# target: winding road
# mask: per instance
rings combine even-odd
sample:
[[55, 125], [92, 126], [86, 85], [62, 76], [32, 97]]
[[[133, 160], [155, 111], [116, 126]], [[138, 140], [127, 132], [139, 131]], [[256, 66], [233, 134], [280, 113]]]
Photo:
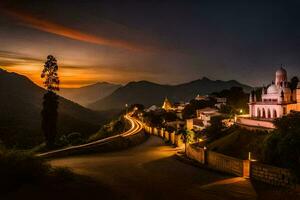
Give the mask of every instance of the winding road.
[[[79, 155], [53, 159], [48, 162], [53, 166], [62, 167], [68, 167], [74, 170], [75, 173], [89, 177], [101, 185], [110, 190], [102, 194], [103, 199], [107, 199], [154, 200], [159, 200], [178, 199], [183, 200], [187, 199], [192, 200], [231, 200], [278, 199], [273, 197], [274, 191], [270, 192], [263, 188], [258, 187], [248, 179], [223, 174], [193, 166], [179, 160], [175, 155], [179, 149], [169, 145], [166, 145], [162, 139], [153, 135], [145, 142], [132, 148], [122, 151], [106, 153], [97, 153], [86, 155]], [[131, 124], [131, 128], [122, 134], [79, 146], [71, 147], [55, 151], [69, 151], [73, 149], [89, 148], [109, 142], [118, 137], [127, 137], [139, 133], [143, 128], [142, 123], [128, 115], [124, 116]], [[88, 199], [91, 194], [83, 189], [81, 194]], [[48, 154], [56, 154], [49, 151]], [[101, 199], [101, 192], [99, 198]], [[91, 196], [91, 199], [95, 198]]]
[[245, 199], [256, 199], [257, 195], [250, 181], [246, 179], [238, 177], [234, 177], [195, 167], [178, 160], [175, 156], [178, 149], [167, 145], [159, 137], [151, 136], [146, 142], [133, 148], [117, 152], [75, 156], [51, 160], [50, 163], [54, 166], [60, 166], [69, 167], [73, 169], [75, 173], [88, 176], [111, 189], [113, 194], [117, 194], [119, 199], [129, 199], [138, 200], [147, 199], [151, 200], [168, 199], [187, 199], [191, 200], [195, 199], [216, 200], [220, 199], [224, 200]]
[[109, 137], [103, 139], [88, 143], [85, 144], [68, 147], [62, 149], [50, 151], [45, 153], [37, 154], [37, 156], [42, 157], [49, 157], [58, 155], [64, 153], [75, 151], [83, 149], [94, 148], [94, 147], [103, 145], [107, 143], [111, 142], [120, 137], [128, 137], [136, 134], [143, 130], [143, 125], [141, 122], [130, 116], [130, 114], [128, 114], [124, 115], [124, 117], [128, 122], [129, 120], [130, 126], [131, 128], [127, 131], [121, 134]]

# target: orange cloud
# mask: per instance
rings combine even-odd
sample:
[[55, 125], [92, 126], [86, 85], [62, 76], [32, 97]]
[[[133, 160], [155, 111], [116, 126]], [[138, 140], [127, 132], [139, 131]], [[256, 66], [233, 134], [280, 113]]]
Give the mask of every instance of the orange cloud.
[[70, 28], [45, 20], [41, 19], [39, 19], [33, 16], [26, 13], [12, 10], [7, 10], [6, 12], [8, 15], [13, 17], [19, 20], [23, 23], [23, 25], [37, 29], [43, 31], [61, 36], [62, 36], [76, 40], [94, 44], [102, 45], [120, 48], [137, 51], [143, 50], [144, 49], [135, 44], [126, 41], [114, 39], [111, 39], [86, 33]]

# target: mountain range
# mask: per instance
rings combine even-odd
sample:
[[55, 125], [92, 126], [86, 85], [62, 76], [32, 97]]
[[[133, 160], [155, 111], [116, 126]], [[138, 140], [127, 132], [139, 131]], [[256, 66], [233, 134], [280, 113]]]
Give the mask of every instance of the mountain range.
[[109, 95], [117, 89], [121, 87], [123, 85], [109, 83], [105, 82], [99, 82], [94, 84], [78, 88], [64, 88], [60, 90], [58, 94], [66, 98], [82, 105], [85, 106], [103, 98]]
[[[247, 92], [251, 90], [250, 86], [245, 85], [233, 80], [229, 81], [212, 80], [204, 78], [183, 84], [175, 85], [166, 85], [154, 83], [147, 81], [130, 82], [124, 86], [107, 83], [99, 83], [77, 89], [68, 89], [64, 90], [59, 93], [67, 97], [84, 105], [88, 105], [88, 109], [63, 97], [59, 97], [59, 112], [58, 129], [59, 135], [72, 133], [73, 132], [78, 132], [87, 137], [98, 130], [103, 123], [112, 116], [109, 110], [116, 110], [124, 108], [125, 104], [130, 104], [139, 103], [148, 106], [155, 104], [160, 106], [166, 96], [173, 102], [188, 101], [194, 98], [198, 94], [202, 95], [216, 92], [233, 87], [241, 87]], [[47, 91], [38, 86], [25, 76], [5, 71], [0, 68], [0, 142], [9, 147], [26, 148], [32, 147], [43, 142], [43, 135], [41, 129], [41, 115], [43, 96]], [[94, 101], [96, 102], [88, 104], [88, 102]]]
[[125, 104], [133, 104], [138, 103], [146, 105], [144, 106], [149, 106], [154, 104], [158, 105], [162, 104], [165, 97], [166, 97], [173, 102], [188, 101], [196, 97], [197, 94], [203, 95], [210, 94], [214, 92], [219, 92], [225, 89], [229, 89], [232, 87], [242, 87], [245, 92], [249, 92], [252, 88], [250, 86], [240, 83], [234, 80], [227, 81], [215, 80], [211, 80], [205, 77], [188, 83], [176, 85], [165, 85], [154, 83], [147, 81], [131, 82], [124, 86], [117, 89], [111, 94], [93, 103], [88, 105], [88, 109], [89, 108], [96, 110], [100, 110], [119, 109], [124, 108]]
[[[7, 146], [12, 147], [28, 148], [43, 142], [43, 135], [41, 131], [41, 115], [43, 96], [46, 91], [32, 82], [31, 80], [24, 76], [18, 74], [5, 71], [0, 68], [0, 142]], [[85, 136], [94, 133], [99, 129], [101, 124], [106, 118], [106, 116], [100, 112], [92, 111], [62, 97], [59, 97], [59, 110], [58, 131], [60, 135], [74, 132], [78, 132]]]

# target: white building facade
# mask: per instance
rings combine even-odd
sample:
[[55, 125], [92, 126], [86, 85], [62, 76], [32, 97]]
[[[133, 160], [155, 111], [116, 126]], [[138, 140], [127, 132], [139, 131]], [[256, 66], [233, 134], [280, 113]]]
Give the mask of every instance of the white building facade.
[[261, 100], [258, 101], [256, 95], [252, 91], [249, 98], [249, 113], [251, 118], [266, 119], [271, 119], [279, 118], [289, 113], [294, 110], [295, 111], [300, 111], [300, 86], [299, 82], [296, 90], [291, 91], [287, 77], [287, 71], [281, 67], [280, 69], [276, 71], [275, 81], [268, 87], [262, 89]]

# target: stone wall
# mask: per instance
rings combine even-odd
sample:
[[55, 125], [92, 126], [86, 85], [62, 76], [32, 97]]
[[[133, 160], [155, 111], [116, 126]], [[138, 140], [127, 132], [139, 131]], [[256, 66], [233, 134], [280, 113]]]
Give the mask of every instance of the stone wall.
[[182, 147], [184, 144], [182, 140], [181, 134], [176, 134], [175, 131], [171, 133], [170, 133], [162, 128], [153, 128], [149, 126], [144, 124], [144, 128], [145, 132], [151, 135], [155, 135], [160, 137], [164, 139], [165, 141], [169, 142], [174, 145], [180, 147]]
[[[202, 148], [192, 144], [187, 144], [186, 149], [186, 156], [212, 169], [228, 173], [239, 176], [244, 176], [249, 178], [267, 183], [278, 186], [289, 186], [295, 182], [295, 178], [290, 172], [289, 170], [255, 162], [251, 162], [247, 160], [242, 160], [232, 157], [211, 151], [208, 151]], [[181, 138], [181, 134], [175, 134], [175, 132], [169, 133], [163, 129], [153, 128], [149, 126], [144, 125], [145, 132], [151, 135], [155, 135], [159, 136], [173, 144], [181, 148], [184, 144]], [[141, 135], [138, 136], [141, 137]]]
[[164, 136], [164, 129], [160, 129], [159, 134], [159, 136], [163, 138]]
[[181, 147], [185, 144], [184, 143], [182, 139], [182, 135], [180, 134], [176, 134], [175, 137], [175, 145], [179, 147]]
[[168, 131], [165, 131], [164, 133], [164, 137], [165, 141], [169, 141], [170, 137], [170, 135]]
[[202, 164], [205, 164], [205, 150], [202, 148], [194, 146], [196, 145], [191, 144], [187, 144], [186, 149], [186, 153], [187, 157], [188, 157]]
[[190, 158], [202, 164], [206, 164], [208, 166], [207, 167], [220, 171], [240, 176], [244, 176], [244, 161], [239, 159], [228, 156], [218, 153], [211, 151], [206, 151], [204, 148], [198, 147], [192, 144], [188, 144], [186, 150], [186, 155]]
[[207, 159], [206, 157], [208, 167], [213, 169], [225, 172], [236, 175], [241, 176], [245, 175], [243, 173], [244, 169], [243, 164], [244, 164], [243, 160], [242, 160], [228, 156], [218, 153], [211, 151], [207, 151]]
[[238, 116], [236, 123], [238, 125], [242, 125], [252, 127], [264, 128], [269, 129], [273, 129], [275, 128], [274, 124], [270, 121], [254, 119], [239, 117]]
[[251, 162], [250, 169], [250, 177], [255, 180], [261, 181], [267, 183], [278, 186], [288, 186], [294, 183], [295, 179], [294, 177], [289, 170], [272, 166], [258, 163], [256, 162]]
[[207, 167], [216, 170], [229, 173], [234, 175], [246, 177], [273, 185], [278, 186], [290, 186], [296, 182], [295, 176], [287, 169], [280, 168], [273, 166], [263, 164], [256, 162], [251, 162], [248, 160], [242, 160], [232, 157], [211, 151], [207, 151], [202, 148], [192, 144], [187, 145], [186, 153], [187, 157], [205, 165]]
[[174, 146], [175, 142], [175, 132], [171, 132], [173, 133], [170, 133], [170, 138], [171, 144], [173, 144]]
[[158, 131], [159, 133], [158, 128], [153, 128], [153, 134], [157, 136], [158, 136]]

